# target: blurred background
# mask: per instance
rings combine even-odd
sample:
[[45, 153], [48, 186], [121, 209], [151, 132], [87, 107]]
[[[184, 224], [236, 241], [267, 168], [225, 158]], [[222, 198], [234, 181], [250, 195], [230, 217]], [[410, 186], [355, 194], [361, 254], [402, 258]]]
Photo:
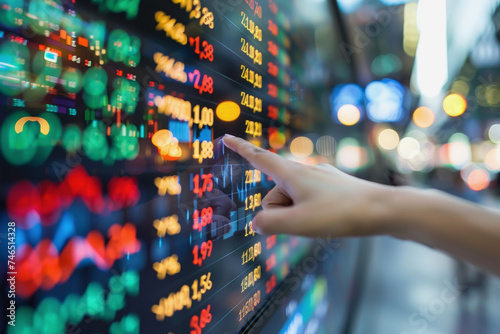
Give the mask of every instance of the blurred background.
[[[316, 53], [311, 56], [311, 64], [330, 62], [331, 73], [311, 70], [307, 74], [315, 84], [327, 83], [334, 77], [335, 84], [324, 104], [331, 113], [332, 127], [325, 131], [295, 138], [290, 145], [291, 158], [311, 163], [330, 162], [343, 170], [364, 178], [387, 184], [437, 188], [457, 196], [485, 205], [500, 207], [500, 2], [496, 0], [467, 1], [425, 0], [415, 1], [393, 0], [338, 0], [333, 4], [340, 32], [334, 44], [318, 43]], [[356, 300], [350, 326], [352, 333], [499, 333], [500, 283], [498, 279], [429, 248], [409, 242], [385, 238], [372, 238], [363, 245], [364, 263], [359, 267], [357, 284], [352, 294], [364, 296]], [[315, 33], [316, 38], [325, 33], [318, 22], [328, 22], [328, 16], [321, 6], [328, 6], [327, 1], [314, 0], [315, 6], [304, 5], [300, 13], [319, 26]], [[453, 301], [444, 299], [442, 290], [459, 285]]]

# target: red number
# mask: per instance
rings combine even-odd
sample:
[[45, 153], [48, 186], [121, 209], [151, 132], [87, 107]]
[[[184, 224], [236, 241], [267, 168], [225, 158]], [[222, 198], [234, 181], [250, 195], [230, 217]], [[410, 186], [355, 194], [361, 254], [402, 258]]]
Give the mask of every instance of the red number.
[[278, 97], [278, 87], [276, 85], [272, 84], [268, 84], [268, 93], [271, 97], [276, 98]]
[[212, 316], [210, 312], [211, 306], [212, 305], [208, 305], [206, 309], [202, 309], [200, 316], [195, 315], [191, 318], [190, 325], [191, 329], [190, 334], [201, 334], [203, 329], [205, 328], [207, 324], [211, 322], [212, 318]]
[[276, 15], [278, 11], [278, 9], [277, 4], [272, 1], [274, 0], [269, 0], [269, 7], [272, 13]]
[[272, 35], [277, 36], [278, 34], [278, 26], [271, 20], [269, 20], [268, 23], [268, 29], [271, 33]]
[[278, 108], [275, 106], [269, 105], [268, 108], [268, 117], [272, 119], [277, 120], [278, 118]]
[[199, 93], [202, 94], [203, 92], [207, 92], [211, 94], [213, 93], [213, 78], [207, 75], [203, 75], [202, 83], [203, 84], [199, 85], [201, 74], [199, 70], [195, 69], [194, 71], [189, 73], [188, 76], [189, 76], [189, 80], [194, 84], [194, 88], [199, 90]]
[[205, 260], [212, 255], [211, 254], [213, 247], [213, 243], [210, 239], [206, 242], [202, 242], [201, 246], [195, 245], [192, 252], [193, 254], [193, 264], [196, 265], [201, 266], [204, 260]]
[[268, 64], [268, 73], [273, 76], [276, 77], [278, 76], [278, 66], [270, 62]]
[[200, 216], [200, 212], [199, 210], [195, 210], [193, 214], [193, 230], [197, 230], [201, 232], [202, 228], [210, 224], [211, 224], [213, 215], [213, 209], [210, 207], [201, 210], [201, 218]]
[[203, 174], [202, 173], [201, 178], [203, 182], [201, 188], [200, 187], [200, 175], [196, 174], [193, 178], [193, 193], [199, 195], [197, 196], [202, 197], [205, 191], [211, 192], [213, 189], [213, 174], [209, 173], [211, 174]]
[[269, 249], [273, 247], [274, 246], [275, 246], [277, 238], [276, 235], [272, 235], [272, 236], [267, 237], [266, 242], [266, 248]]
[[277, 56], [279, 51], [278, 47], [274, 42], [270, 41], [268, 41], [268, 50], [273, 56]]
[[123, 70], [117, 70], [116, 73], [117, 76], [123, 76]]
[[213, 56], [214, 50], [213, 45], [209, 44], [207, 41], [203, 41], [201, 44], [204, 49], [202, 52], [200, 49], [200, 38], [199, 36], [195, 38], [189, 36], [189, 41], [191, 46], [195, 46], [195, 53], [199, 55], [200, 60], [207, 59], [210, 61], [214, 61], [214, 54]]
[[276, 275], [272, 275], [270, 279], [266, 282], [266, 293], [270, 293], [276, 285], [277, 284], [276, 279]]
[[266, 260], [266, 271], [271, 271], [269, 270], [273, 269], [276, 264], [276, 254], [273, 254], [271, 257]]

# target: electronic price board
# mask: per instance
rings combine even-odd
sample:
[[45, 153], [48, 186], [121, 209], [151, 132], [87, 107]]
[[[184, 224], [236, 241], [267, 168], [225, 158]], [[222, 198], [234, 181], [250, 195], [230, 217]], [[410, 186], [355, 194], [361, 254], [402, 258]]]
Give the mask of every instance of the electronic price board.
[[275, 183], [223, 145], [221, 137], [228, 132], [279, 154], [287, 154], [290, 139], [322, 122], [314, 95], [308, 89], [299, 60], [308, 51], [293, 34], [292, 2], [281, 0], [126, 0], [5, 0], [0, 7], [0, 146], [2, 189], [1, 229], [2, 237], [2, 309], [8, 310], [2, 324], [7, 333], [144, 333], [193, 334], [250, 332], [275, 333], [318, 332], [333, 319], [340, 323], [348, 276], [330, 274], [349, 270], [339, 260], [338, 243], [278, 235], [261, 236], [252, 229], [252, 218], [262, 207], [262, 200]]

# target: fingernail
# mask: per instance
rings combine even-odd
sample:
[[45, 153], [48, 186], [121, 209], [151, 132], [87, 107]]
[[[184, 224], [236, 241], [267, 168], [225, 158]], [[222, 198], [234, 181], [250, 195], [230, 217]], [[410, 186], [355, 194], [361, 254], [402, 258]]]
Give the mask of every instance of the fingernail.
[[225, 134], [224, 137], [230, 138], [234, 138], [235, 136], [229, 134]]

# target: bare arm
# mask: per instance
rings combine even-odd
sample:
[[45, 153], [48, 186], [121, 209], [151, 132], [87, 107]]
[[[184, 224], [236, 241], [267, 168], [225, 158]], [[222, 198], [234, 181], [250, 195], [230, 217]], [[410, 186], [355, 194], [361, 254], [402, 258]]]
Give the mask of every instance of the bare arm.
[[258, 148], [242, 139], [225, 136], [224, 144], [241, 155], [257, 168], [274, 179], [277, 185], [263, 200], [264, 209], [254, 218], [253, 223], [256, 228], [267, 234], [282, 233], [318, 237], [331, 236], [335, 237], [375, 235], [387, 235], [416, 241], [442, 250], [457, 258], [467, 261], [500, 276], [500, 211], [480, 206], [454, 197], [435, 190], [422, 190], [406, 187], [397, 188], [381, 185], [358, 179], [344, 173], [329, 165], [308, 166], [287, 160], [275, 154]]

